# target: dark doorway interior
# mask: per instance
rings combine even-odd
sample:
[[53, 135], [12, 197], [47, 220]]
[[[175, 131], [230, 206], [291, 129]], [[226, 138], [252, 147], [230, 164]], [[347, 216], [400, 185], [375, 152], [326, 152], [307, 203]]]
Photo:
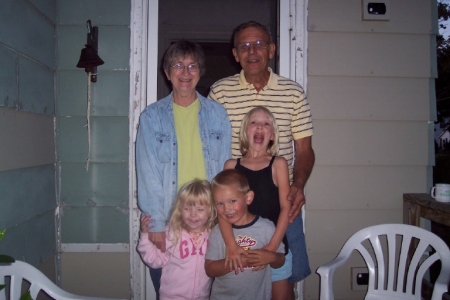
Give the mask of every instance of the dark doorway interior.
[[229, 76], [233, 75], [240, 72], [240, 66], [235, 60], [233, 56], [231, 51], [232, 47], [231, 43], [211, 42], [199, 42], [205, 54], [206, 60], [206, 72], [201, 78], [197, 86], [197, 91], [201, 94], [206, 97], [209, 92], [210, 86], [219, 79]]
[[[212, 84], [219, 79], [238, 73], [241, 67], [235, 61], [232, 55], [231, 37], [234, 28], [244, 22], [254, 20], [270, 28], [273, 42], [277, 45], [278, 19], [278, 9], [279, 1], [267, 0], [219, 0], [209, 1], [193, 0], [189, 1], [181, 0], [165, 0], [159, 2], [158, 29], [158, 61], [161, 62], [165, 51], [172, 42], [181, 39], [185, 39], [198, 42], [204, 51], [206, 58], [206, 73], [200, 80], [196, 89], [203, 95], [207, 95]], [[158, 100], [170, 94], [171, 87], [160, 68], [158, 75], [158, 87], [157, 94]], [[276, 71], [276, 59], [272, 59], [270, 66]]]

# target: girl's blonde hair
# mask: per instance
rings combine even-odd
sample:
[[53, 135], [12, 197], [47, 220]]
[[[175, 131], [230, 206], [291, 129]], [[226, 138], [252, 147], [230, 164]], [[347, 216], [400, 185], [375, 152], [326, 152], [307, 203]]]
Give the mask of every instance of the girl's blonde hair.
[[177, 244], [181, 236], [181, 231], [183, 230], [189, 231], [189, 227], [182, 221], [182, 211], [185, 206], [206, 205], [210, 212], [210, 216], [205, 225], [206, 229], [210, 230], [215, 226], [217, 213], [215, 207], [212, 197], [210, 182], [204, 180], [196, 179], [183, 185], [180, 189], [177, 195], [177, 198], [172, 208], [172, 213], [169, 222], [171, 230], [173, 233], [173, 245]]
[[260, 111], [264, 111], [268, 116], [272, 124], [272, 128], [274, 139], [269, 142], [266, 152], [272, 156], [276, 156], [279, 150], [279, 145], [278, 141], [279, 137], [279, 130], [277, 125], [276, 120], [272, 113], [266, 108], [262, 106], [257, 106], [252, 109], [245, 115], [241, 124], [240, 131], [240, 151], [243, 156], [248, 152], [249, 148], [249, 140], [247, 134], [247, 129], [251, 118], [256, 112]]

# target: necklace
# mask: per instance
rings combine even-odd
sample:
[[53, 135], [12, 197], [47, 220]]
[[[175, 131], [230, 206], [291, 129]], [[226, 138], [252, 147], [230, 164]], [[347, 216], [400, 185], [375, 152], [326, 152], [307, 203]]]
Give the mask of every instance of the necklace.
[[192, 240], [196, 247], [200, 246], [201, 242], [201, 237], [202, 239], [203, 232], [191, 232], [190, 234], [192, 238]]

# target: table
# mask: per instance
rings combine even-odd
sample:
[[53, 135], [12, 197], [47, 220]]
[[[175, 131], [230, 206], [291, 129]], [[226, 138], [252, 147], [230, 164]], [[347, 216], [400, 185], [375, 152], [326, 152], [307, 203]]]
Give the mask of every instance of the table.
[[[421, 217], [446, 226], [450, 226], [450, 203], [439, 202], [433, 199], [429, 194], [421, 193], [416, 194], [412, 193], [405, 193], [403, 196], [403, 223], [420, 227], [420, 219]], [[424, 299], [430, 299], [432, 291], [432, 284], [425, 280], [422, 284], [422, 295]], [[444, 300], [450, 299], [449, 294], [445, 293], [442, 298]]]
[[410, 193], [404, 193], [403, 196], [403, 223], [418, 226], [420, 227], [420, 217], [439, 223], [446, 226], [450, 226], [450, 203], [439, 202], [433, 199], [429, 194], [421, 193], [416, 194]]

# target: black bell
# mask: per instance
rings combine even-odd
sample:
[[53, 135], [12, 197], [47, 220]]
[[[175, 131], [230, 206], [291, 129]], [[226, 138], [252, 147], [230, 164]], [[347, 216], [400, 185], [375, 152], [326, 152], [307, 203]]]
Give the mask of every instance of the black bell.
[[96, 50], [90, 45], [85, 45], [86, 47], [81, 50], [81, 53], [79, 61], [76, 66], [76, 67], [81, 68], [85, 68], [88, 73], [92, 67], [96, 67], [104, 64], [104, 62], [98, 55]]

